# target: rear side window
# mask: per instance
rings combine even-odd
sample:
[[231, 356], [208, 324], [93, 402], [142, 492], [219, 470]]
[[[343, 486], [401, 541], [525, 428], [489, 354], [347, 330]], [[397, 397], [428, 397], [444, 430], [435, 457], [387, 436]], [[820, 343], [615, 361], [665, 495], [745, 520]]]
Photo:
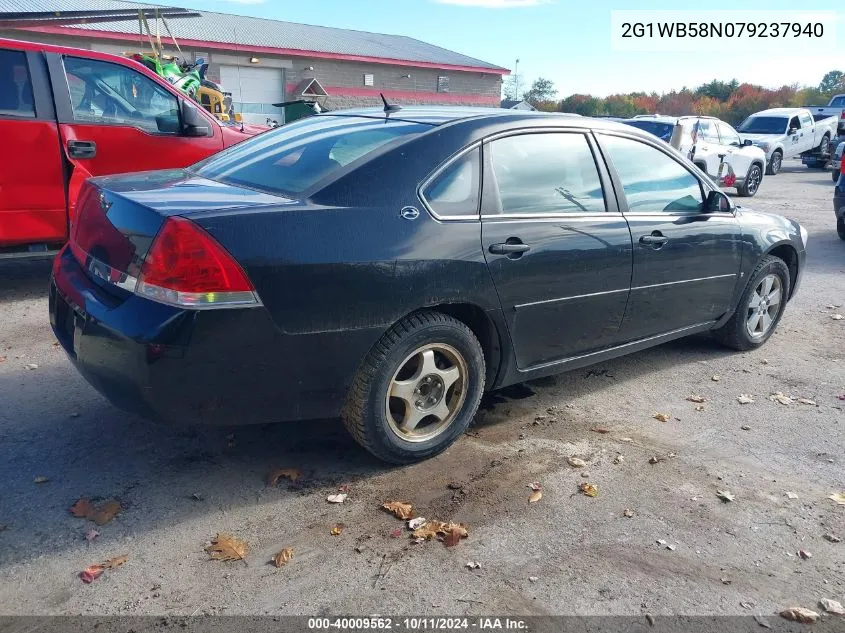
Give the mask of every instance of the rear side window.
[[477, 216], [479, 211], [480, 169], [480, 149], [475, 149], [468, 152], [450, 164], [426, 185], [422, 192], [423, 196], [431, 209], [438, 217], [450, 217], [459, 216], [470, 217]]
[[492, 167], [498, 189], [501, 212], [505, 214], [544, 214], [602, 212], [606, 210], [602, 187], [592, 153], [584, 135], [576, 133], [536, 133], [501, 138], [490, 143]]
[[625, 138], [603, 135], [602, 144], [606, 149], [621, 181], [630, 211], [643, 213], [654, 212], [699, 212], [703, 204], [702, 190], [698, 179], [693, 174], [671, 157], [655, 148], [641, 142]]
[[18, 51], [0, 49], [0, 116], [8, 116], [34, 118], [35, 114], [33, 94], [25, 53]]
[[192, 170], [199, 175], [210, 179], [267, 192], [295, 197], [347, 166], [391, 144], [401, 142], [431, 129], [429, 125], [404, 121], [341, 116], [323, 115], [299, 120], [236, 145], [195, 165]]
[[154, 133], [171, 129], [174, 116], [178, 122], [178, 99], [167, 90], [157, 85], [154, 81], [132, 69], [118, 64], [74, 57], [66, 57], [64, 61], [73, 112], [74, 120], [85, 123], [108, 124], [132, 126]]

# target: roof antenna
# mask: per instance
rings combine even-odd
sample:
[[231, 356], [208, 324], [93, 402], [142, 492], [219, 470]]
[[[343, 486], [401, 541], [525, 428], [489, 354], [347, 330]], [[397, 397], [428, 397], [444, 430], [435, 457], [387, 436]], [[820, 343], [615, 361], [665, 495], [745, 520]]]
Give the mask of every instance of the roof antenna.
[[398, 111], [402, 109], [400, 105], [396, 104], [392, 104], [388, 102], [383, 93], [380, 93], [380, 96], [383, 102], [384, 106], [383, 110], [387, 114], [393, 112]]

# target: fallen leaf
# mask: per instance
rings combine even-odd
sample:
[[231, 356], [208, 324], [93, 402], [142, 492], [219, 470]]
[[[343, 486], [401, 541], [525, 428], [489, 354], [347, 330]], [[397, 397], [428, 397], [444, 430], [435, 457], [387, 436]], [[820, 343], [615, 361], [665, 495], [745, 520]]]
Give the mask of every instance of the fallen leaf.
[[428, 521], [423, 525], [412, 532], [412, 537], [427, 540], [437, 537], [438, 534], [446, 534], [446, 529], [448, 524], [440, 521]]
[[290, 561], [291, 561], [294, 555], [294, 551], [291, 547], [287, 547], [275, 554], [272, 560], [275, 567], [279, 568], [283, 566]]
[[577, 468], [585, 467], [586, 462], [578, 457], [570, 456], [566, 459], [570, 466]]
[[617, 454], [614, 459], [613, 462], [614, 465], [618, 465], [623, 463], [625, 458], [622, 454]]
[[825, 598], [825, 599], [820, 600], [820, 604], [826, 612], [838, 615], [845, 615], [845, 607], [839, 602], [835, 600]]
[[121, 556], [115, 557], [107, 560], [100, 564], [104, 569], [112, 569], [120, 566], [127, 562], [128, 558], [128, 555], [123, 555]]
[[626, 508], [623, 512], [623, 516], [627, 518], [632, 518], [634, 515], [634, 511], [630, 509]]
[[457, 545], [460, 541], [462, 537], [462, 533], [456, 529], [452, 529], [454, 530], [449, 531], [443, 541], [445, 547], [453, 547]]
[[7, 356], [0, 356], [0, 363], [6, 362], [7, 360]]
[[332, 536], [336, 536], [341, 535], [345, 526], [343, 523], [338, 523], [331, 529], [330, 533]]
[[584, 482], [579, 485], [579, 490], [585, 495], [589, 497], [597, 497], [598, 493], [597, 487], [592, 484]]
[[50, 480], [48, 477], [44, 476], [38, 476], [34, 478], [33, 482], [36, 484], [41, 484], [49, 482]]
[[268, 474], [266, 479], [268, 487], [273, 487], [277, 485], [279, 481], [283, 478], [289, 479], [290, 481], [295, 482], [301, 477], [301, 473], [298, 469], [292, 468], [285, 468], [272, 471]]
[[222, 533], [218, 533], [217, 535], [205, 549], [212, 560], [228, 561], [231, 560], [243, 560], [249, 551], [249, 547], [247, 543], [228, 534]]
[[703, 396], [697, 395], [691, 395], [686, 398], [686, 400], [695, 403], [702, 403], [706, 402], [706, 400]]
[[481, 567], [479, 563], [475, 561], [470, 561], [466, 563], [466, 567], [470, 569], [478, 569]]
[[788, 609], [787, 609], [780, 612], [780, 616], [785, 619], [807, 624], [813, 623], [819, 619], [819, 614], [809, 609], [801, 607], [793, 607]]
[[752, 395], [748, 394], [741, 394], [737, 397], [737, 401], [742, 405], [754, 403], [755, 401]]
[[89, 584], [101, 576], [105, 569], [100, 565], [92, 565], [83, 570], [79, 575], [80, 579], [86, 584]]
[[834, 543], [840, 543], [842, 539], [839, 537], [833, 534], [828, 533], [828, 534], [823, 535], [823, 538], [828, 541]]
[[777, 392], [770, 395], [769, 398], [771, 400], [779, 403], [783, 405], [789, 405], [793, 403], [793, 399], [786, 395], [781, 392]]
[[38, 365], [34, 363], [31, 363], [26, 365], [26, 369], [30, 370], [34, 370], [38, 368]]
[[845, 319], [845, 316], [842, 315], [837, 313], [837, 314], [832, 315], [831, 318], [834, 320], [841, 320]]
[[397, 518], [404, 520], [412, 519], [414, 514], [412, 505], [405, 502], [394, 501], [385, 503], [382, 505], [382, 509], [392, 513]]
[[99, 536], [99, 532], [92, 528], [86, 533], [85, 538], [88, 542], [92, 542], [93, 540]]
[[798, 403], [807, 405], [816, 406], [818, 406], [816, 402], [810, 399], [804, 398], [798, 398], [797, 401]]
[[798, 499], [798, 495], [797, 494], [793, 492], [788, 491], [785, 493], [788, 499]]
[[839, 505], [845, 505], [845, 492], [831, 494], [828, 498], [834, 501]]
[[396, 528], [389, 533], [390, 537], [394, 538], [398, 538], [401, 537], [403, 532], [401, 528]]
[[346, 493], [340, 493], [336, 494], [330, 495], [326, 498], [329, 503], [333, 503], [340, 504], [344, 502], [348, 496]]
[[721, 380], [721, 377], [718, 375], [713, 375], [711, 378], [712, 381], [717, 382]]
[[534, 490], [529, 497], [528, 500], [529, 503], [534, 503], [539, 501], [542, 497], [542, 490]]
[[735, 501], [735, 495], [728, 491], [724, 490], [716, 490], [717, 497], [721, 499], [724, 503]]
[[350, 488], [350, 484], [342, 484], [338, 489], [339, 492], [348, 493]]
[[422, 526], [426, 523], [426, 519], [423, 517], [417, 517], [408, 521], [408, 529], [415, 530]]
[[533, 482], [527, 486], [529, 487], [529, 488], [536, 491], [542, 489], [542, 485], [538, 482]]
[[595, 427], [590, 429], [593, 433], [594, 432], [601, 434], [606, 434], [610, 433], [610, 430], [606, 428], [600, 427]]
[[672, 417], [668, 414], [664, 413], [654, 413], [653, 418], [659, 421], [664, 422], [668, 422], [671, 418]]
[[808, 559], [812, 558], [812, 554], [806, 550], [800, 549], [798, 552], [799, 557], [804, 560], [808, 560]]
[[705, 409], [704, 405], [699, 405], [695, 407], [695, 409], [696, 411], [701, 412], [705, 411]]
[[69, 510], [74, 517], [81, 518], [87, 518], [92, 511], [92, 507], [88, 498], [80, 498]]
[[100, 526], [104, 525], [112, 520], [122, 510], [122, 506], [120, 502], [116, 500], [110, 500], [94, 508], [92, 513], [87, 517], [97, 525]]

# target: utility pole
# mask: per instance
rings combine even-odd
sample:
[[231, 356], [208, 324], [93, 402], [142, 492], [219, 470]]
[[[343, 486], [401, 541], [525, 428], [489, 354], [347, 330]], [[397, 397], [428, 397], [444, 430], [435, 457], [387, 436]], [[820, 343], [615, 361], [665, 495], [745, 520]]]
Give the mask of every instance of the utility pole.
[[515, 64], [514, 75], [515, 89], [514, 100], [519, 101], [522, 99], [519, 95], [519, 82], [518, 65], [520, 60], [517, 57]]

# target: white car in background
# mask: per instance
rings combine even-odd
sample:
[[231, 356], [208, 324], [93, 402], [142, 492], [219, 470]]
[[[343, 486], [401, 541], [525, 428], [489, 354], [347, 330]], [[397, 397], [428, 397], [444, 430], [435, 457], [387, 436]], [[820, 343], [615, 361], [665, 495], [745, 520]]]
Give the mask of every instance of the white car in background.
[[735, 187], [738, 195], [751, 197], [756, 194], [762, 181], [766, 166], [766, 153], [747, 141], [743, 142], [735, 129], [725, 122], [713, 117], [699, 116], [674, 117], [658, 115], [640, 115], [623, 122], [654, 135], [671, 144], [722, 187]]
[[830, 157], [831, 141], [836, 135], [839, 118], [834, 116], [823, 116], [817, 119], [809, 110], [802, 108], [774, 108], [754, 113], [747, 118], [737, 127], [743, 139], [748, 140], [765, 151], [767, 158], [767, 174], [772, 175], [777, 174], [781, 167], [783, 160], [804, 154], [812, 161], [806, 163], [811, 167], [824, 167]]

